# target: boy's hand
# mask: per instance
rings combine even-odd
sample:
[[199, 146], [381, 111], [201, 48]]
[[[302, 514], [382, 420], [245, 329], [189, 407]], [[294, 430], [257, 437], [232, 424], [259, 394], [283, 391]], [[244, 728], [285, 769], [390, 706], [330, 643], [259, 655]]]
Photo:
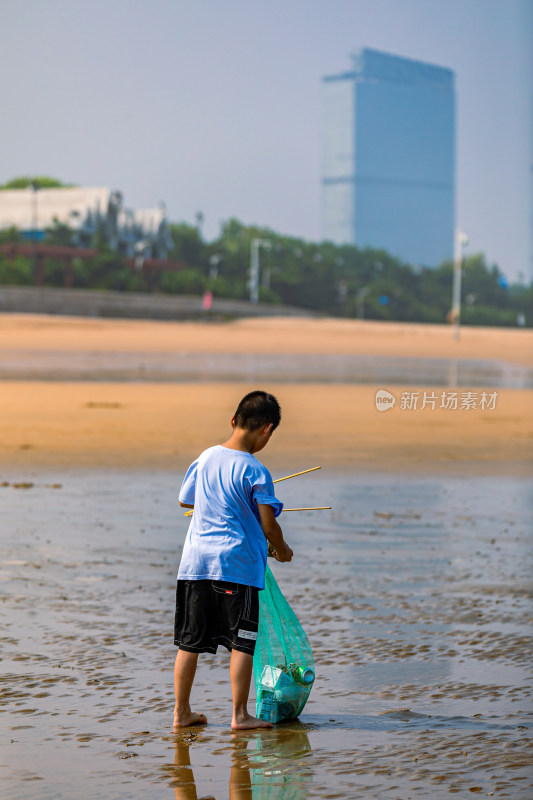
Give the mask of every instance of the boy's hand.
[[284, 542], [284, 549], [279, 548], [273, 551], [273, 555], [276, 560], [280, 562], [290, 562], [293, 556], [293, 552], [291, 548]]
[[[277, 550], [269, 541], [268, 547], [268, 551], [267, 553], [268, 557], [273, 557], [277, 560], [281, 562], [288, 561], [292, 560], [293, 552], [291, 548], [284, 542], [283, 547], [277, 547]], [[284, 558], [280, 557], [280, 553], [283, 553], [286, 557]]]

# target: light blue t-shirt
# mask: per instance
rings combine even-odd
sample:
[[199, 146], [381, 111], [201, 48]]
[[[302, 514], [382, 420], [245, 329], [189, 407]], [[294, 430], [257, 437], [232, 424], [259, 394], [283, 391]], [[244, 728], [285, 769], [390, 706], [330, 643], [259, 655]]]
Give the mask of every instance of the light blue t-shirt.
[[227, 581], [264, 588], [267, 548], [267, 541], [262, 529], [257, 503], [273, 506], [275, 517], [281, 513], [283, 505], [275, 496], [272, 479], [268, 470], [250, 453], [217, 445], [204, 451], [188, 469], [179, 494], [179, 501], [195, 507], [184, 545], [177, 579], [207, 579]]

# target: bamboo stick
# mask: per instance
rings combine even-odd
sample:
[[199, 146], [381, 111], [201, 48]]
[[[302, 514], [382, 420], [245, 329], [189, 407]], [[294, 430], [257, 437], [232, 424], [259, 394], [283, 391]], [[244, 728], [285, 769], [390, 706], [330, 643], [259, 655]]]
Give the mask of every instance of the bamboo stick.
[[282, 481], [301, 475], [320, 469], [321, 469], [321, 465], [316, 467], [312, 468], [299, 472], [274, 480], [273, 483], [281, 482]]
[[291, 511], [297, 511], [318, 510], [329, 510], [333, 507], [306, 507], [304, 508], [284, 508], [283, 507], [282, 512]]

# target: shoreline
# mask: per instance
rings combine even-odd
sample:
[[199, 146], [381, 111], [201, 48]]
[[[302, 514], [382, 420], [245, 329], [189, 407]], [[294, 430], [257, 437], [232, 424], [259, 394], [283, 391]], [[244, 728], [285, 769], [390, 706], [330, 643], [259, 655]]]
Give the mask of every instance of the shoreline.
[[332, 318], [247, 318], [225, 323], [136, 320], [124, 320], [12, 313], [0, 315], [0, 351], [19, 353], [30, 351], [44, 354], [54, 352], [87, 354], [120, 353], [188, 354], [201, 353], [238, 355], [243, 354], [383, 355], [388, 357], [441, 358], [499, 361], [533, 367], [533, 329], [474, 327], [462, 327], [460, 339], [455, 341], [451, 326], [443, 324], [410, 323]]
[[[334, 319], [255, 318], [226, 323], [162, 322], [0, 314], [0, 374], [16, 369], [15, 377], [0, 382], [0, 464], [5, 474], [36, 469], [143, 469], [184, 470], [204, 448], [227, 439], [231, 417], [240, 398], [251, 389], [264, 388], [279, 396], [284, 420], [262, 457], [278, 475], [319, 464], [340, 472], [531, 475], [533, 471], [533, 388], [497, 388], [497, 373], [472, 367], [470, 372], [450, 371], [447, 387], [435, 379], [436, 372], [425, 362], [439, 359], [501, 361], [529, 385], [533, 356], [533, 330], [525, 329], [463, 328], [460, 340], [454, 340], [450, 326]], [[441, 398], [454, 391], [480, 400], [483, 391], [497, 393], [496, 408], [442, 408]], [[376, 389], [391, 391], [397, 400], [395, 407], [384, 412], [376, 410]], [[419, 408], [402, 408], [403, 394], [418, 392]], [[157, 382], [156, 374], [184, 376], [184, 382]], [[119, 380], [118, 375], [133, 375], [144, 373], [143, 382]], [[367, 359], [370, 365], [368, 372], [348, 371]], [[421, 410], [424, 392], [437, 400]], [[27, 379], [37, 367], [42, 380]]]

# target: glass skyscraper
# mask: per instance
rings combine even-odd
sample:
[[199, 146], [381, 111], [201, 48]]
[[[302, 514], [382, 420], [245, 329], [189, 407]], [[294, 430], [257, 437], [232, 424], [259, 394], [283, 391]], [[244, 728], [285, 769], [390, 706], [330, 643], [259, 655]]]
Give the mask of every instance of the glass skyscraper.
[[414, 265], [437, 266], [446, 258], [453, 258], [455, 175], [455, 95], [453, 71], [422, 62], [391, 55], [365, 48], [352, 56], [352, 69], [348, 72], [323, 78], [322, 238], [339, 244], [350, 243], [362, 247], [382, 248]]

